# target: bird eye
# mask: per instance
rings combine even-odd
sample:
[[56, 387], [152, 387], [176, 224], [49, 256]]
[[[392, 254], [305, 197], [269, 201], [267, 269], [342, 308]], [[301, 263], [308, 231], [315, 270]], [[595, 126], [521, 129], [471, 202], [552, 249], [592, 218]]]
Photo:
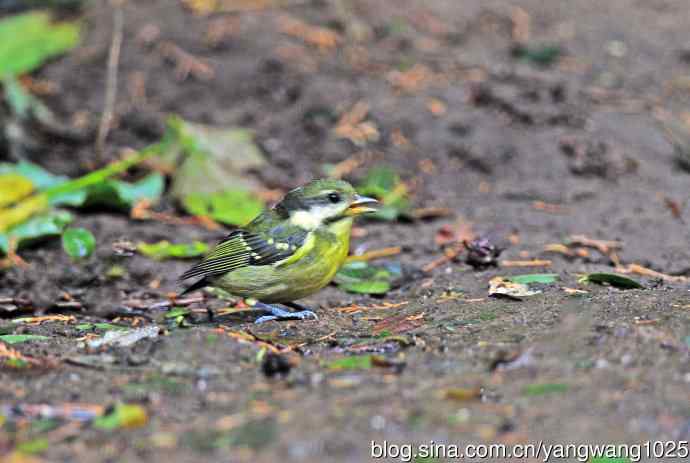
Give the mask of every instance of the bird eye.
[[340, 202], [341, 198], [339, 194], [337, 193], [329, 193], [328, 195], [328, 199], [330, 202], [335, 204], [336, 203]]

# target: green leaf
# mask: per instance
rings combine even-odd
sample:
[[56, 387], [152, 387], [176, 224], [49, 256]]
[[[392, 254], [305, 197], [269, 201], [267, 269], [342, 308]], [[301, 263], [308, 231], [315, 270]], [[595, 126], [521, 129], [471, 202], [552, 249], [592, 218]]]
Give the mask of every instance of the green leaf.
[[146, 243], [142, 242], [138, 243], [137, 248], [140, 253], [157, 260], [161, 260], [169, 258], [190, 258], [204, 255], [208, 250], [208, 245], [202, 242], [196, 241], [189, 243], [183, 243], [173, 244], [166, 240], [155, 243]]
[[[75, 204], [81, 204], [83, 196], [76, 197], [84, 192], [88, 188], [106, 181], [112, 176], [122, 172], [164, 149], [164, 142], [147, 147], [136, 154], [125, 159], [117, 161], [81, 177], [48, 187], [20, 201], [11, 207], [0, 209], [0, 232], [5, 233], [13, 228], [24, 224], [30, 219], [49, 210], [51, 206], [68, 197], [71, 201], [79, 200]], [[8, 247], [9, 238], [0, 234], [0, 246]]]
[[83, 324], [79, 324], [74, 327], [80, 331], [90, 331], [96, 329], [105, 331], [112, 330], [128, 330], [129, 328], [125, 326], [116, 325], [108, 323], [87, 323]]
[[506, 279], [515, 283], [522, 284], [530, 284], [534, 283], [547, 284], [553, 283], [559, 279], [559, 274], [529, 274], [506, 277]]
[[175, 307], [170, 310], [165, 314], [165, 318], [176, 318], [181, 316], [185, 316], [190, 314], [189, 310], [182, 307]]
[[[86, 206], [105, 206], [123, 210], [128, 210], [140, 200], [146, 199], [154, 203], [162, 196], [165, 184], [164, 176], [157, 171], [136, 182], [131, 183], [113, 179], [105, 179], [90, 186], [77, 190], [54, 195], [49, 199], [52, 206], [65, 205], [77, 207]], [[40, 191], [67, 183], [70, 179], [67, 177], [54, 175], [37, 165], [23, 161], [16, 164], [0, 163], [0, 181], [3, 174], [18, 175], [25, 177], [33, 184], [35, 190]], [[0, 194], [2, 191], [2, 183], [0, 183]], [[0, 200], [0, 207], [4, 206]]]
[[546, 44], [542, 45], [531, 46], [519, 45], [513, 51], [513, 55], [517, 58], [539, 66], [548, 66], [554, 63], [562, 54], [562, 49], [557, 45]]
[[352, 370], [369, 369], [373, 367], [372, 355], [361, 355], [359, 356], [354, 356], [346, 357], [328, 362], [326, 363], [326, 367], [331, 370]]
[[182, 199], [182, 205], [190, 214], [210, 217], [219, 222], [227, 224], [240, 226], [246, 224], [256, 217], [264, 209], [264, 204], [249, 192], [241, 190], [229, 190], [220, 193], [210, 194], [195, 193], [187, 196]]
[[54, 113], [39, 99], [22, 86], [16, 76], [10, 75], [6, 75], [1, 80], [4, 92], [4, 99], [8, 106], [12, 117], [17, 120], [20, 124], [27, 122], [30, 124], [39, 123], [49, 129], [55, 129], [62, 132], [68, 133], [71, 129], [66, 129], [58, 120]]
[[530, 396], [537, 396], [550, 394], [555, 393], [562, 393], [567, 392], [569, 388], [569, 384], [557, 383], [539, 383], [528, 385], [523, 388], [523, 394]]
[[93, 234], [89, 230], [82, 228], [67, 228], [62, 235], [62, 246], [66, 253], [73, 259], [81, 259], [90, 256], [94, 251], [96, 244], [96, 240]]
[[38, 454], [43, 452], [47, 450], [50, 445], [49, 440], [45, 437], [39, 437], [34, 439], [17, 444], [16, 449], [19, 452], [23, 454]]
[[42, 168], [41, 166], [25, 161], [21, 161], [15, 164], [7, 163], [0, 163], [0, 174], [9, 173], [15, 173], [23, 176], [30, 180], [36, 190], [42, 190], [63, 183], [68, 180], [68, 177], [55, 175]]
[[341, 288], [349, 292], [363, 294], [385, 294], [390, 290], [391, 286], [389, 282], [385, 281], [361, 281], [359, 282], [350, 282], [339, 285]]
[[355, 261], [344, 264], [334, 278], [334, 282], [343, 290], [354, 293], [367, 294], [383, 294], [390, 290], [393, 282], [402, 277], [402, 270], [399, 264], [395, 263], [381, 264], [374, 264], [367, 262]]
[[36, 216], [23, 223], [12, 228], [8, 231], [4, 233], [0, 233], [0, 249], [3, 253], [7, 254], [11, 240], [16, 240], [17, 246], [21, 247], [39, 239], [60, 235], [66, 225], [70, 223], [73, 219], [71, 213], [64, 211], [51, 211], [40, 215]]
[[[15, 174], [20, 175], [28, 179], [33, 185], [34, 191], [41, 191], [67, 182], [69, 178], [64, 176], [55, 175], [35, 164], [21, 160], [18, 164], [0, 163], [0, 174]], [[50, 204], [54, 206], [60, 205], [81, 206], [86, 198], [86, 191], [78, 191], [58, 195], [50, 199]]]
[[8, 344], [16, 344], [31, 341], [46, 340], [50, 339], [49, 337], [40, 335], [22, 334], [9, 334], [7, 335], [0, 335], [0, 340]]
[[171, 117], [168, 121], [168, 138], [173, 140], [168, 150], [162, 153], [160, 157], [167, 166], [176, 168], [173, 177], [171, 192], [177, 200], [184, 203], [190, 195], [200, 194], [204, 197], [228, 191], [255, 191], [262, 185], [249, 174], [249, 170], [257, 170], [266, 165], [266, 161], [260, 150], [254, 141], [254, 134], [250, 130], [234, 127], [214, 127], [189, 122], [177, 117]]
[[87, 189], [84, 205], [89, 206], [106, 206], [123, 210], [128, 210], [138, 202], [145, 199], [154, 202], [158, 201], [163, 193], [165, 184], [163, 175], [155, 171], [137, 182], [132, 183], [111, 179], [95, 184]]
[[52, 23], [49, 15], [44, 12], [31, 12], [28, 13], [10, 16], [0, 20], [0, 77], [25, 74], [38, 68], [48, 59], [64, 53], [76, 46], [79, 40], [79, 27], [73, 23]]
[[93, 422], [93, 426], [98, 429], [107, 430], [114, 430], [120, 428], [134, 428], [144, 426], [148, 420], [148, 416], [146, 410], [139, 405], [133, 404], [118, 404], [109, 414], [96, 418]]
[[381, 204], [377, 211], [369, 216], [381, 220], [390, 221], [395, 220], [406, 213], [410, 206], [408, 196], [408, 190], [406, 186], [402, 181], [396, 171], [387, 166], [376, 166], [369, 170], [363, 180], [357, 187], [357, 191], [361, 194], [367, 196], [371, 196], [379, 200]]
[[21, 369], [30, 367], [31, 364], [26, 360], [21, 358], [16, 358], [11, 357], [3, 359], [5, 360], [1, 362], [6, 366], [17, 369]]
[[612, 286], [624, 289], [635, 289], [644, 288], [641, 284], [634, 280], [618, 274], [610, 273], [605, 273], [593, 273], [586, 275], [579, 280], [580, 283], [586, 283], [590, 282], [602, 284], [608, 284]]
[[114, 264], [106, 271], [105, 275], [107, 278], [114, 279], [123, 278], [127, 273], [127, 272], [126, 268], [120, 265], [116, 264]]

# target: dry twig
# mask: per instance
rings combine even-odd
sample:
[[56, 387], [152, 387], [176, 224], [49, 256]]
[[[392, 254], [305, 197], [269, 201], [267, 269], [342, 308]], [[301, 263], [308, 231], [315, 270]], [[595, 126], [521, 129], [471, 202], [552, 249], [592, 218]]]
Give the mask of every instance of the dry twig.
[[113, 119], [115, 102], [117, 93], [118, 68], [123, 37], [124, 17], [122, 1], [113, 1], [113, 31], [107, 67], [107, 73], [104, 103], [104, 107], [98, 129], [96, 141], [96, 151], [99, 161], [104, 160], [105, 142]]
[[532, 260], [504, 260], [500, 262], [501, 267], [550, 267], [552, 264], [552, 260], [534, 259]]
[[365, 252], [361, 254], [348, 256], [347, 262], [364, 261], [368, 261], [381, 258], [388, 257], [400, 254], [402, 252], [402, 248], [399, 246], [394, 246]]

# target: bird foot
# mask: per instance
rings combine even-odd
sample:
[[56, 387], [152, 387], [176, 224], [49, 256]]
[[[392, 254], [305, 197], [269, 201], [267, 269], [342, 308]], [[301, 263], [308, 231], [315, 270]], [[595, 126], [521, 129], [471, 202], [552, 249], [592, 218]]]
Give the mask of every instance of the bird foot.
[[293, 320], [318, 319], [318, 316], [312, 310], [302, 310], [294, 312], [286, 310], [276, 306], [262, 303], [260, 302], [255, 302], [252, 307], [256, 309], [270, 313], [270, 315], [260, 316], [255, 322], [255, 324], [259, 324], [274, 320]]

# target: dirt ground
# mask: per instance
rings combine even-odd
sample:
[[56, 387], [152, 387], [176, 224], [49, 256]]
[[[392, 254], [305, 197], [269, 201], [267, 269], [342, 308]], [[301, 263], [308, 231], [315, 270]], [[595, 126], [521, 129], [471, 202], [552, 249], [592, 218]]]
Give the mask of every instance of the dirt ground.
[[[688, 119], [690, 60], [690, 10], [684, 0], [538, 1], [434, 0], [429, 2], [368, 0], [269, 2], [289, 5], [203, 17], [195, 15], [175, 0], [127, 1], [117, 109], [118, 125], [109, 136], [108, 156], [125, 147], [139, 148], [160, 138], [166, 113], [214, 125], [240, 125], [254, 130], [272, 167], [257, 174], [269, 188], [284, 190], [323, 174], [323, 165], [358, 157], [373, 159], [347, 176], [356, 181], [374, 162], [392, 164], [413, 187], [415, 207], [449, 207], [453, 216], [427, 221], [385, 223], [364, 221], [352, 247], [365, 250], [401, 245], [403, 253], [392, 258], [418, 270], [444, 255], [436, 241], [440, 228], [469, 224], [479, 233], [502, 230], [513, 237], [501, 260], [548, 259], [550, 266], [473, 269], [461, 261], [450, 261], [417, 276], [382, 298], [355, 296], [331, 287], [301, 302], [318, 311], [318, 321], [253, 323], [254, 316], [229, 314], [209, 320], [205, 308], [222, 309], [227, 303], [213, 298], [191, 304], [192, 320], [180, 328], [154, 305], [180, 289], [175, 281], [190, 263], [117, 256], [111, 246], [115, 241], [216, 240], [224, 233], [196, 226], [132, 220], [117, 213], [79, 212], [76, 224], [92, 229], [98, 241], [97, 254], [81, 265], [70, 262], [56, 241], [20, 253], [30, 266], [0, 272], [0, 298], [28, 299], [32, 306], [87, 322], [158, 323], [164, 332], [127, 348], [87, 349], [75, 324], [58, 322], [16, 327], [3, 318], [2, 329], [51, 337], [14, 346], [24, 354], [55, 359], [56, 365], [39, 370], [0, 370], [0, 401], [4, 407], [25, 404], [142, 404], [150, 417], [144, 427], [111, 431], [78, 426], [47, 431], [50, 446], [37, 458], [52, 461], [369, 461], [370, 441], [387, 442], [616, 443], [690, 439], [690, 337], [688, 191], [690, 174], [681, 167], [662, 127], [667, 118]], [[33, 76], [56, 83], [60, 91], [44, 99], [65, 121], [80, 118], [95, 127], [100, 115], [113, 12], [106, 2], [95, 2], [84, 12], [86, 37], [81, 47]], [[588, 254], [569, 256], [544, 250], [545, 245], [564, 242], [573, 235], [623, 242], [616, 254], [622, 268], [633, 263], [665, 274], [658, 276], [630, 275], [645, 287], [627, 290], [578, 282], [580, 273], [615, 270], [610, 258], [590, 248]], [[52, 171], [73, 176], [86, 172], [93, 161], [93, 142], [50, 145], [32, 160]], [[557, 272], [560, 281], [540, 288], [544, 293], [520, 300], [487, 298], [488, 282], [493, 276]], [[368, 118], [380, 135], [363, 147], [333, 134], [338, 118], [360, 101], [369, 106]], [[563, 55], [550, 66], [519, 59], [521, 42], [530, 47], [556, 44]], [[291, 20], [323, 27], [337, 34], [314, 44], [291, 33]], [[369, 353], [377, 354], [372, 368], [336, 370], [327, 361]], [[192, 62], [167, 57], [165, 44], [178, 46], [192, 56]], [[4, 429], [0, 451], [11, 452], [19, 437]], [[50, 307], [67, 293], [83, 308]], [[121, 279], [105, 276], [114, 263], [126, 268]], [[267, 353], [291, 347], [279, 360]], [[275, 366], [288, 372], [270, 377]], [[166, 201], [158, 210], [174, 211]]]

